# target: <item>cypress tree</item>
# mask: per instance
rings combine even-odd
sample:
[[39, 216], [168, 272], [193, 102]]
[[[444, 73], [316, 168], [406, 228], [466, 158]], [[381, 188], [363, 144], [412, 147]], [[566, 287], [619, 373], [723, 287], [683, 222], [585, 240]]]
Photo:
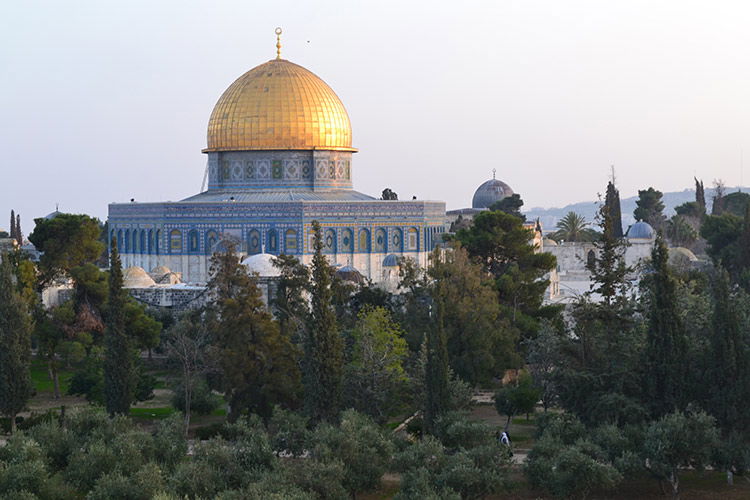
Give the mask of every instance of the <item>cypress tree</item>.
[[16, 219], [14, 210], [12, 208], [10, 216], [10, 238], [15, 239], [16, 239]]
[[698, 179], [694, 177], [696, 187], [695, 194], [696, 202], [700, 210], [701, 215], [704, 215], [706, 212], [706, 208], [705, 193], [704, 188], [703, 181], [698, 181]]
[[623, 236], [622, 222], [620, 198], [619, 197], [619, 192], [612, 181], [608, 182], [605, 199], [605, 205], [611, 219], [612, 229], [612, 235], [616, 238], [622, 238]]
[[132, 348], [126, 330], [125, 309], [126, 293], [123, 289], [123, 278], [120, 260], [115, 238], [113, 239], [110, 252], [111, 258], [109, 277], [109, 296], [106, 314], [106, 328], [104, 334], [105, 355], [104, 360], [104, 385], [105, 405], [108, 413], [112, 416], [119, 414], [125, 415], [129, 412], [130, 404], [133, 399], [135, 382], [133, 357]]
[[16, 217], [16, 225], [15, 229], [16, 233], [16, 239], [20, 247], [23, 243], [23, 234], [21, 228], [20, 215], [19, 213]]
[[[434, 284], [433, 303], [431, 307], [430, 317], [433, 313], [432, 309], [434, 306], [435, 320], [434, 324], [428, 326], [427, 336], [426, 397], [426, 405], [424, 418], [426, 431], [431, 434], [436, 434], [436, 422], [439, 416], [447, 410], [450, 398], [448, 387], [449, 370], [447, 340], [444, 325], [444, 314], [445, 306], [443, 300], [444, 294], [441, 289], [446, 283], [439, 280]], [[440, 250], [436, 249], [432, 255], [433, 262], [438, 262]]]
[[707, 405], [725, 437], [733, 431], [745, 432], [749, 424], [750, 412], [747, 404], [750, 391], [748, 384], [748, 370], [745, 346], [742, 339], [740, 317], [731, 295], [729, 275], [723, 270], [719, 270], [713, 285], [713, 295], [714, 309], [708, 363], [710, 375], [705, 386], [711, 389], [707, 397]]
[[11, 260], [7, 253], [0, 257], [0, 413], [9, 417], [11, 422], [11, 433], [15, 432], [16, 428], [15, 417], [24, 407], [32, 391], [30, 372], [30, 339], [32, 327], [31, 317], [24, 301], [13, 282], [13, 274]]
[[684, 400], [684, 381], [687, 374], [685, 369], [687, 344], [685, 330], [679, 310], [676, 292], [676, 284], [668, 266], [668, 250], [660, 234], [652, 251], [652, 261], [653, 271], [648, 278], [649, 283], [647, 343], [645, 353], [645, 380], [646, 406], [651, 408], [654, 418], [659, 418], [681, 408]]
[[304, 400], [307, 413], [315, 421], [325, 420], [332, 421], [337, 417], [340, 410], [343, 366], [343, 341], [339, 334], [335, 314], [332, 305], [333, 294], [331, 288], [333, 271], [322, 252], [323, 245], [320, 224], [316, 221], [312, 221], [314, 254], [312, 262], [311, 305], [311, 315], [304, 347], [305, 353], [303, 367]]
[[616, 302], [624, 300], [630, 285], [626, 276], [633, 270], [625, 264], [624, 255], [627, 243], [621, 238], [617, 236], [617, 220], [612, 217], [611, 209], [606, 203], [601, 206], [598, 216], [599, 226], [602, 231], [602, 237], [594, 243], [597, 250], [596, 256], [585, 264], [591, 275], [592, 287], [590, 293], [598, 293], [608, 307]]

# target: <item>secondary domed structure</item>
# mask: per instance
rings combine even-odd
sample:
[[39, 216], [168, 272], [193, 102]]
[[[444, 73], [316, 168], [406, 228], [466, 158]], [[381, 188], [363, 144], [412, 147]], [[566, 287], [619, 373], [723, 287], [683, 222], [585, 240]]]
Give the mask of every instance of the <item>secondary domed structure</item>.
[[655, 238], [655, 231], [651, 225], [643, 221], [639, 221], [631, 225], [628, 229], [626, 235], [627, 239], [639, 239], [650, 240]]
[[287, 254], [309, 264], [315, 251], [313, 243], [313, 221], [320, 223], [324, 253], [332, 265], [353, 267], [366, 278], [380, 281], [383, 259], [389, 254], [410, 257], [425, 266], [431, 249], [445, 231], [445, 203], [419, 200], [382, 200], [353, 190], [352, 160], [354, 152], [350, 120], [342, 101], [321, 78], [299, 65], [282, 58], [278, 51], [277, 58], [256, 66], [239, 77], [220, 96], [209, 118], [206, 149], [206, 190], [179, 202], [110, 204], [109, 213], [110, 238], [117, 240], [124, 265], [150, 269], [163, 265], [182, 277], [184, 283], [204, 283], [209, 280], [212, 254], [229, 249], [244, 255], [247, 267], [272, 281], [279, 271], [269, 262], [273, 255]]
[[253, 255], [246, 258], [241, 263], [246, 267], [249, 274], [256, 274], [260, 277], [276, 277], [280, 276], [281, 272], [279, 268], [273, 265], [273, 255], [265, 253]]
[[494, 177], [494, 169], [493, 171], [493, 179], [487, 181], [480, 185], [475, 192], [472, 201], [472, 208], [477, 209], [487, 209], [495, 203], [505, 198], [513, 195], [514, 193], [510, 186]]

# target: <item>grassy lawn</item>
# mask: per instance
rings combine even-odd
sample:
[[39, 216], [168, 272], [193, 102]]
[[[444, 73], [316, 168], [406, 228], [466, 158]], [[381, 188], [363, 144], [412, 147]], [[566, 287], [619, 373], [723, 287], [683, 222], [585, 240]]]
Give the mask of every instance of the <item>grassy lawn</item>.
[[[48, 392], [53, 392], [53, 383], [49, 376], [46, 362], [39, 360], [33, 360], [31, 367], [31, 376], [34, 387], [37, 393]], [[62, 394], [67, 393], [71, 377], [72, 377], [72, 372], [61, 368], [58, 375], [59, 376], [60, 390]]]
[[161, 407], [157, 408], [130, 408], [130, 416], [134, 418], [140, 419], [144, 419], [157, 420], [167, 418], [175, 412], [175, 409], [171, 407]]

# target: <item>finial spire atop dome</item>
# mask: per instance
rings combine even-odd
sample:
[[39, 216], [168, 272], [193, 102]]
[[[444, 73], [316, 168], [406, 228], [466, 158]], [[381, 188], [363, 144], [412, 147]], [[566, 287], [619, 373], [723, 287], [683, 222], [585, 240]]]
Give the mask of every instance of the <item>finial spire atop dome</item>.
[[282, 28], [278, 26], [275, 30], [275, 33], [277, 37], [277, 44], [276, 42], [277, 54], [276, 59], [281, 59], [281, 48], [282, 46], [280, 41], [280, 37], [282, 33]]
[[496, 179], [496, 169], [494, 168], [492, 169], [493, 179]]

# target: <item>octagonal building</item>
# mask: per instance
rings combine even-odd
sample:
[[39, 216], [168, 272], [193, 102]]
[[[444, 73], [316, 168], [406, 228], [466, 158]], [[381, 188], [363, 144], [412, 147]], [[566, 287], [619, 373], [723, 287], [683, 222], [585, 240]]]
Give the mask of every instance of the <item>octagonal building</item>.
[[320, 221], [325, 250], [332, 264], [351, 267], [376, 282], [385, 280], [384, 259], [390, 254], [408, 256], [425, 266], [429, 252], [445, 230], [445, 203], [437, 201], [384, 201], [353, 190], [353, 161], [352, 130], [346, 108], [333, 90], [321, 79], [305, 68], [278, 57], [244, 73], [222, 94], [210, 115], [205, 153], [208, 157], [208, 190], [177, 202], [137, 203], [115, 203], [109, 205], [110, 238], [116, 238], [124, 267], [138, 266], [147, 270], [164, 266], [181, 275], [184, 282], [202, 283], [208, 280], [211, 254], [227, 239], [234, 241], [242, 254], [290, 254], [309, 264], [312, 256], [312, 220]]

